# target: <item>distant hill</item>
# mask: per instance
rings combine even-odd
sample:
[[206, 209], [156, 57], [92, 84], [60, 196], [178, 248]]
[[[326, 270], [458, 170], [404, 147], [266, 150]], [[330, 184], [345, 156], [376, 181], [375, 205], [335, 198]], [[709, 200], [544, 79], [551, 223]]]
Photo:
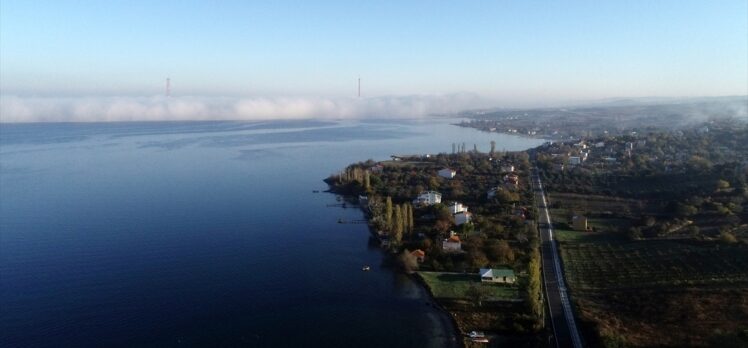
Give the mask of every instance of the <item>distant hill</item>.
[[596, 134], [613, 134], [631, 131], [650, 129], [677, 129], [715, 120], [725, 120], [748, 121], [748, 96], [727, 96], [721, 97], [678, 98], [616, 98], [573, 106], [541, 108], [477, 110], [463, 113], [462, 116], [475, 120], [466, 126], [488, 130], [494, 129], [498, 132], [514, 132], [522, 134], [574, 136]]

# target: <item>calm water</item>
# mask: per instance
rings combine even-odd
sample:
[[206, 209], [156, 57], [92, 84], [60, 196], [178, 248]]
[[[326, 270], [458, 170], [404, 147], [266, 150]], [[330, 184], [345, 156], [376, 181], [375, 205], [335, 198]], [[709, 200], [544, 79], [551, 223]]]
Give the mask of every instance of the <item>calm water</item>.
[[[421, 123], [295, 121], [262, 123], [222, 122], [0, 125], [0, 347], [160, 346], [450, 346], [452, 328], [446, 316], [427, 305], [428, 297], [413, 281], [382, 265], [382, 251], [368, 245], [366, 225], [340, 225], [336, 219], [361, 219], [359, 210], [327, 207], [337, 201], [333, 194], [311, 192], [327, 189], [321, 179], [355, 161], [386, 158], [393, 153], [448, 153], [453, 142], [477, 143], [484, 152], [495, 139], [498, 149], [516, 150], [536, 146], [540, 141], [479, 132], [452, 126], [445, 121]], [[361, 272], [363, 264], [372, 265], [372, 272]]]

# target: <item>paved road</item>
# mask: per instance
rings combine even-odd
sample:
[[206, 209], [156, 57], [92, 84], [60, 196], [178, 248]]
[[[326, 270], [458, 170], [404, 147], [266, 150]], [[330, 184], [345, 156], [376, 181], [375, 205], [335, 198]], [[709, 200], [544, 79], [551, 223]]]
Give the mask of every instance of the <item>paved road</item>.
[[560, 259], [555, 241], [553, 237], [553, 230], [548, 210], [544, 190], [536, 169], [532, 175], [532, 182], [538, 204], [539, 214], [538, 220], [541, 237], [541, 245], [543, 276], [545, 285], [546, 297], [549, 309], [551, 322], [557, 347], [567, 347], [582, 348], [582, 342], [574, 318], [570, 301], [565, 284]]

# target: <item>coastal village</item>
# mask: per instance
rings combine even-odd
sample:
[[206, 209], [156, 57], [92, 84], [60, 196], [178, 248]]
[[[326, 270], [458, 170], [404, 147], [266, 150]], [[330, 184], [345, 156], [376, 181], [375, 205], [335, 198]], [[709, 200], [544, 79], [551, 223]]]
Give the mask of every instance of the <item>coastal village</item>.
[[[675, 129], [619, 130], [616, 135], [602, 134], [548, 142], [528, 152], [547, 194], [548, 210], [575, 316], [585, 342], [590, 346], [615, 347], [686, 346], [743, 347], [748, 340], [748, 308], [744, 305], [748, 296], [748, 162], [748, 129], [744, 123], [724, 118]], [[580, 135], [587, 128], [579, 127]]]
[[456, 146], [453, 154], [423, 155], [396, 155], [389, 161], [369, 161], [353, 164], [326, 180], [334, 192], [358, 198], [361, 207], [366, 213], [373, 238], [396, 259], [399, 266], [422, 282], [441, 306], [451, 313], [460, 330], [465, 334], [465, 344], [485, 344], [492, 338], [489, 332], [509, 337], [518, 336], [527, 341], [527, 335], [535, 335], [543, 328], [537, 230], [535, 224], [536, 211], [528, 178], [530, 169], [529, 158], [526, 153], [508, 153], [496, 152], [493, 143], [491, 152], [466, 151], [464, 145]]
[[[467, 345], [548, 347], [551, 341], [548, 321], [544, 317], [539, 256], [538, 212], [530, 178], [534, 166], [547, 194], [547, 208], [571, 300], [572, 310], [585, 341], [592, 346], [649, 346], [653, 342], [663, 346], [701, 345], [722, 346], [711, 342], [742, 342], [741, 325], [748, 319], [746, 307], [733, 304], [745, 303], [748, 262], [748, 149], [748, 128], [727, 121], [711, 122], [686, 129], [596, 136], [547, 143], [525, 152], [491, 152], [466, 151], [464, 144], [453, 146], [453, 153], [433, 155], [395, 155], [388, 161], [355, 163], [327, 179], [333, 192], [359, 198], [374, 240], [391, 253], [399, 266], [424, 284], [443, 309], [451, 313]], [[696, 314], [704, 320], [682, 322], [678, 319]], [[689, 330], [678, 330], [684, 324]]]

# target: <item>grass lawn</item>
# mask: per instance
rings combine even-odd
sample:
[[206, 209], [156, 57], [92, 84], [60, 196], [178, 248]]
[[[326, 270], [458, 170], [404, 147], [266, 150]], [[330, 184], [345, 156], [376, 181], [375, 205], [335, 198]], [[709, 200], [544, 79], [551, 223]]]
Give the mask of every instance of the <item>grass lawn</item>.
[[554, 229], [554, 235], [556, 240], [560, 242], [577, 242], [582, 241], [592, 232], [584, 232], [572, 230], [560, 229]]
[[447, 298], [466, 299], [465, 293], [469, 287], [473, 284], [486, 290], [487, 294], [488, 300], [494, 299], [498, 300], [519, 299], [518, 288], [516, 285], [492, 284], [481, 283], [480, 278], [477, 274], [447, 273], [437, 272], [417, 272], [430, 288], [434, 296], [438, 298]]
[[624, 229], [624, 230], [630, 227], [632, 223], [631, 220], [624, 219], [618, 218], [591, 218], [587, 220], [590, 227], [594, 227], [599, 230], [603, 230], [607, 229], [615, 231], [615, 230]]
[[571, 242], [575, 243], [584, 242], [616, 242], [625, 240], [625, 236], [619, 233], [583, 231], [579, 231], [567, 229], [554, 228], [554, 236], [557, 241], [561, 243], [566, 242]]

